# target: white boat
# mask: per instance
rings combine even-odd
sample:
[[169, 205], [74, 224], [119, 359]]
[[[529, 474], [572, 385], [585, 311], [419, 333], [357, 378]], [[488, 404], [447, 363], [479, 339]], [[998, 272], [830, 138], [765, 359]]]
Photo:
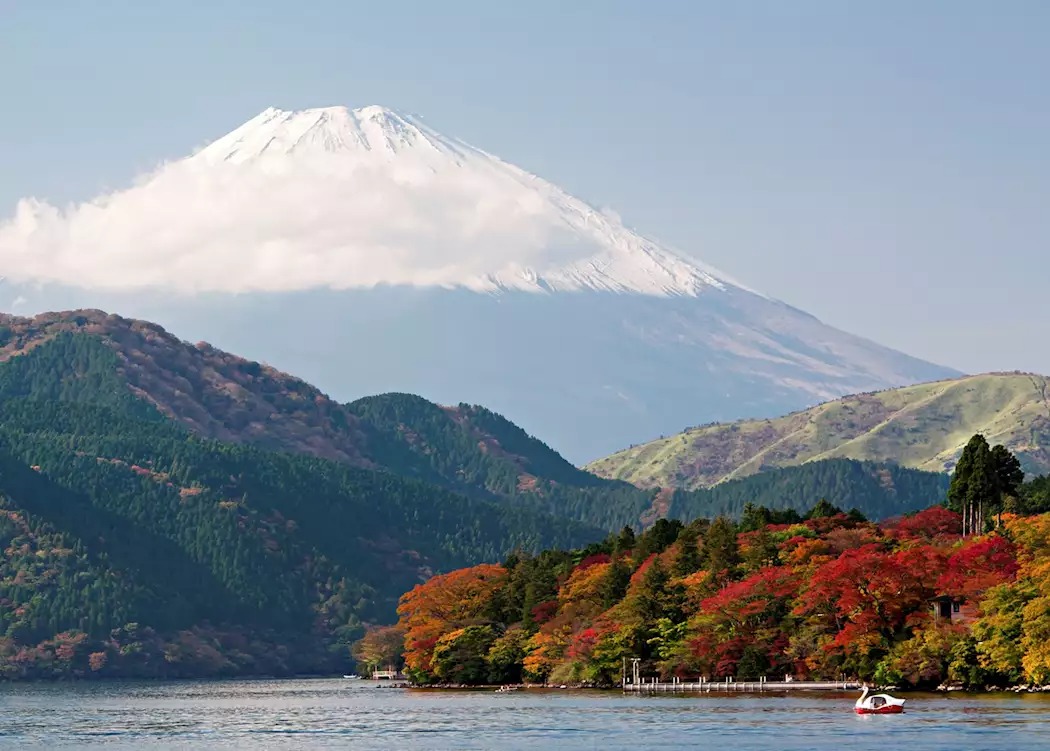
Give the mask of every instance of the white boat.
[[861, 696], [855, 701], [855, 712], [859, 714], [891, 714], [902, 713], [906, 699], [895, 698], [887, 694], [880, 694], [868, 695], [869, 687], [864, 685]]
[[360, 680], [362, 679], [360, 675], [356, 674], [345, 674], [342, 676], [344, 679], [353, 680]]

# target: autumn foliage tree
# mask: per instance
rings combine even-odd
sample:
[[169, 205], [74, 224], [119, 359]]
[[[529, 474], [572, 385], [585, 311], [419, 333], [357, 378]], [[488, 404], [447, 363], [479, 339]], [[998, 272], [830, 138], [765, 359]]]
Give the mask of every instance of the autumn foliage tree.
[[[658, 525], [637, 535], [625, 531], [580, 551], [549, 551], [537, 556], [511, 556], [503, 566], [481, 566], [435, 577], [403, 597], [400, 610], [407, 669], [418, 681], [453, 683], [524, 681], [609, 685], [622, 679], [624, 667], [637, 658], [645, 676], [748, 680], [788, 674], [801, 678], [830, 679], [848, 675], [861, 679], [932, 687], [949, 680], [968, 686], [1050, 680], [1050, 515], [1021, 517], [1006, 512], [997, 528], [962, 536], [963, 514], [941, 505], [878, 524], [821, 503], [805, 516], [771, 513], [752, 506], [740, 525], [726, 517], [683, 525]], [[934, 605], [943, 596], [965, 604], [965, 611], [946, 617]]]
[[[484, 564], [434, 577], [402, 596], [398, 607], [399, 625], [404, 633], [405, 648], [404, 659], [407, 671], [422, 681], [428, 681], [435, 677], [434, 667], [435, 651], [440, 640], [470, 626], [483, 625], [490, 601], [508, 573], [501, 565]], [[442, 643], [446, 652], [454, 646], [458, 636]], [[479, 639], [473, 631], [467, 637], [473, 644]]]
[[922, 611], [936, 592], [931, 572], [939, 571], [944, 555], [933, 547], [919, 546], [888, 552], [878, 543], [847, 551], [816, 569], [802, 592], [793, 614], [806, 618], [811, 625], [817, 624], [827, 638], [822, 640], [825, 651], [841, 655], [841, 667], [852, 672], [870, 672], [879, 658], [887, 653], [894, 637], [904, 629], [910, 616]]
[[799, 588], [794, 573], [784, 568], [766, 567], [743, 580], [729, 584], [710, 597], [701, 602], [699, 611], [690, 623], [691, 645], [695, 665], [702, 674], [716, 677], [733, 676], [753, 680], [770, 673], [794, 672], [786, 650], [791, 629], [791, 599]]
[[399, 626], [376, 626], [368, 629], [363, 637], [352, 646], [352, 655], [357, 663], [363, 666], [370, 672], [379, 669], [383, 666], [400, 667], [405, 644], [404, 633]]

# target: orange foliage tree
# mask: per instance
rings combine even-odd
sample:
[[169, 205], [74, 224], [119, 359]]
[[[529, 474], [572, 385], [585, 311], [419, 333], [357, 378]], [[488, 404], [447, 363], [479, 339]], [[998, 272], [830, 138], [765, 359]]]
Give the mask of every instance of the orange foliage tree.
[[451, 631], [484, 622], [492, 597], [507, 576], [507, 572], [501, 565], [483, 564], [470, 568], [462, 569], [434, 577], [403, 595], [398, 605], [399, 627], [404, 632], [405, 646], [404, 658], [406, 669], [422, 680], [428, 680], [432, 674], [434, 649], [441, 637]]

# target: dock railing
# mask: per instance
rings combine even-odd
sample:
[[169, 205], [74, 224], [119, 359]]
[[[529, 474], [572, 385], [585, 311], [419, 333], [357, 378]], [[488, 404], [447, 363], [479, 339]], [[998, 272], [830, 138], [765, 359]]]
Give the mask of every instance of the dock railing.
[[764, 678], [752, 681], [738, 681], [731, 678], [715, 681], [702, 679], [688, 680], [677, 678], [662, 682], [655, 678], [623, 681], [624, 692], [645, 692], [649, 693], [666, 692], [727, 692], [756, 693], [768, 691], [841, 691], [860, 690], [861, 684], [857, 681], [850, 680], [830, 681], [812, 681], [792, 680], [770, 681]]

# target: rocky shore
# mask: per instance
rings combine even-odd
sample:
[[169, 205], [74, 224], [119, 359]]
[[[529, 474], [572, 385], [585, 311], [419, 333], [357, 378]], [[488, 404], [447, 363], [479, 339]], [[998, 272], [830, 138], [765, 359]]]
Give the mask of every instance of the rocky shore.
[[[987, 693], [1004, 693], [1008, 692], [1017, 693], [1050, 693], [1050, 685], [1025, 684], [1021, 684], [1016, 686], [1001, 686], [989, 685], [984, 687], [982, 692]], [[949, 683], [945, 682], [938, 686], [936, 690], [944, 692], [957, 692], [968, 691], [959, 683]], [[974, 689], [969, 689], [970, 692], [974, 692]]]

